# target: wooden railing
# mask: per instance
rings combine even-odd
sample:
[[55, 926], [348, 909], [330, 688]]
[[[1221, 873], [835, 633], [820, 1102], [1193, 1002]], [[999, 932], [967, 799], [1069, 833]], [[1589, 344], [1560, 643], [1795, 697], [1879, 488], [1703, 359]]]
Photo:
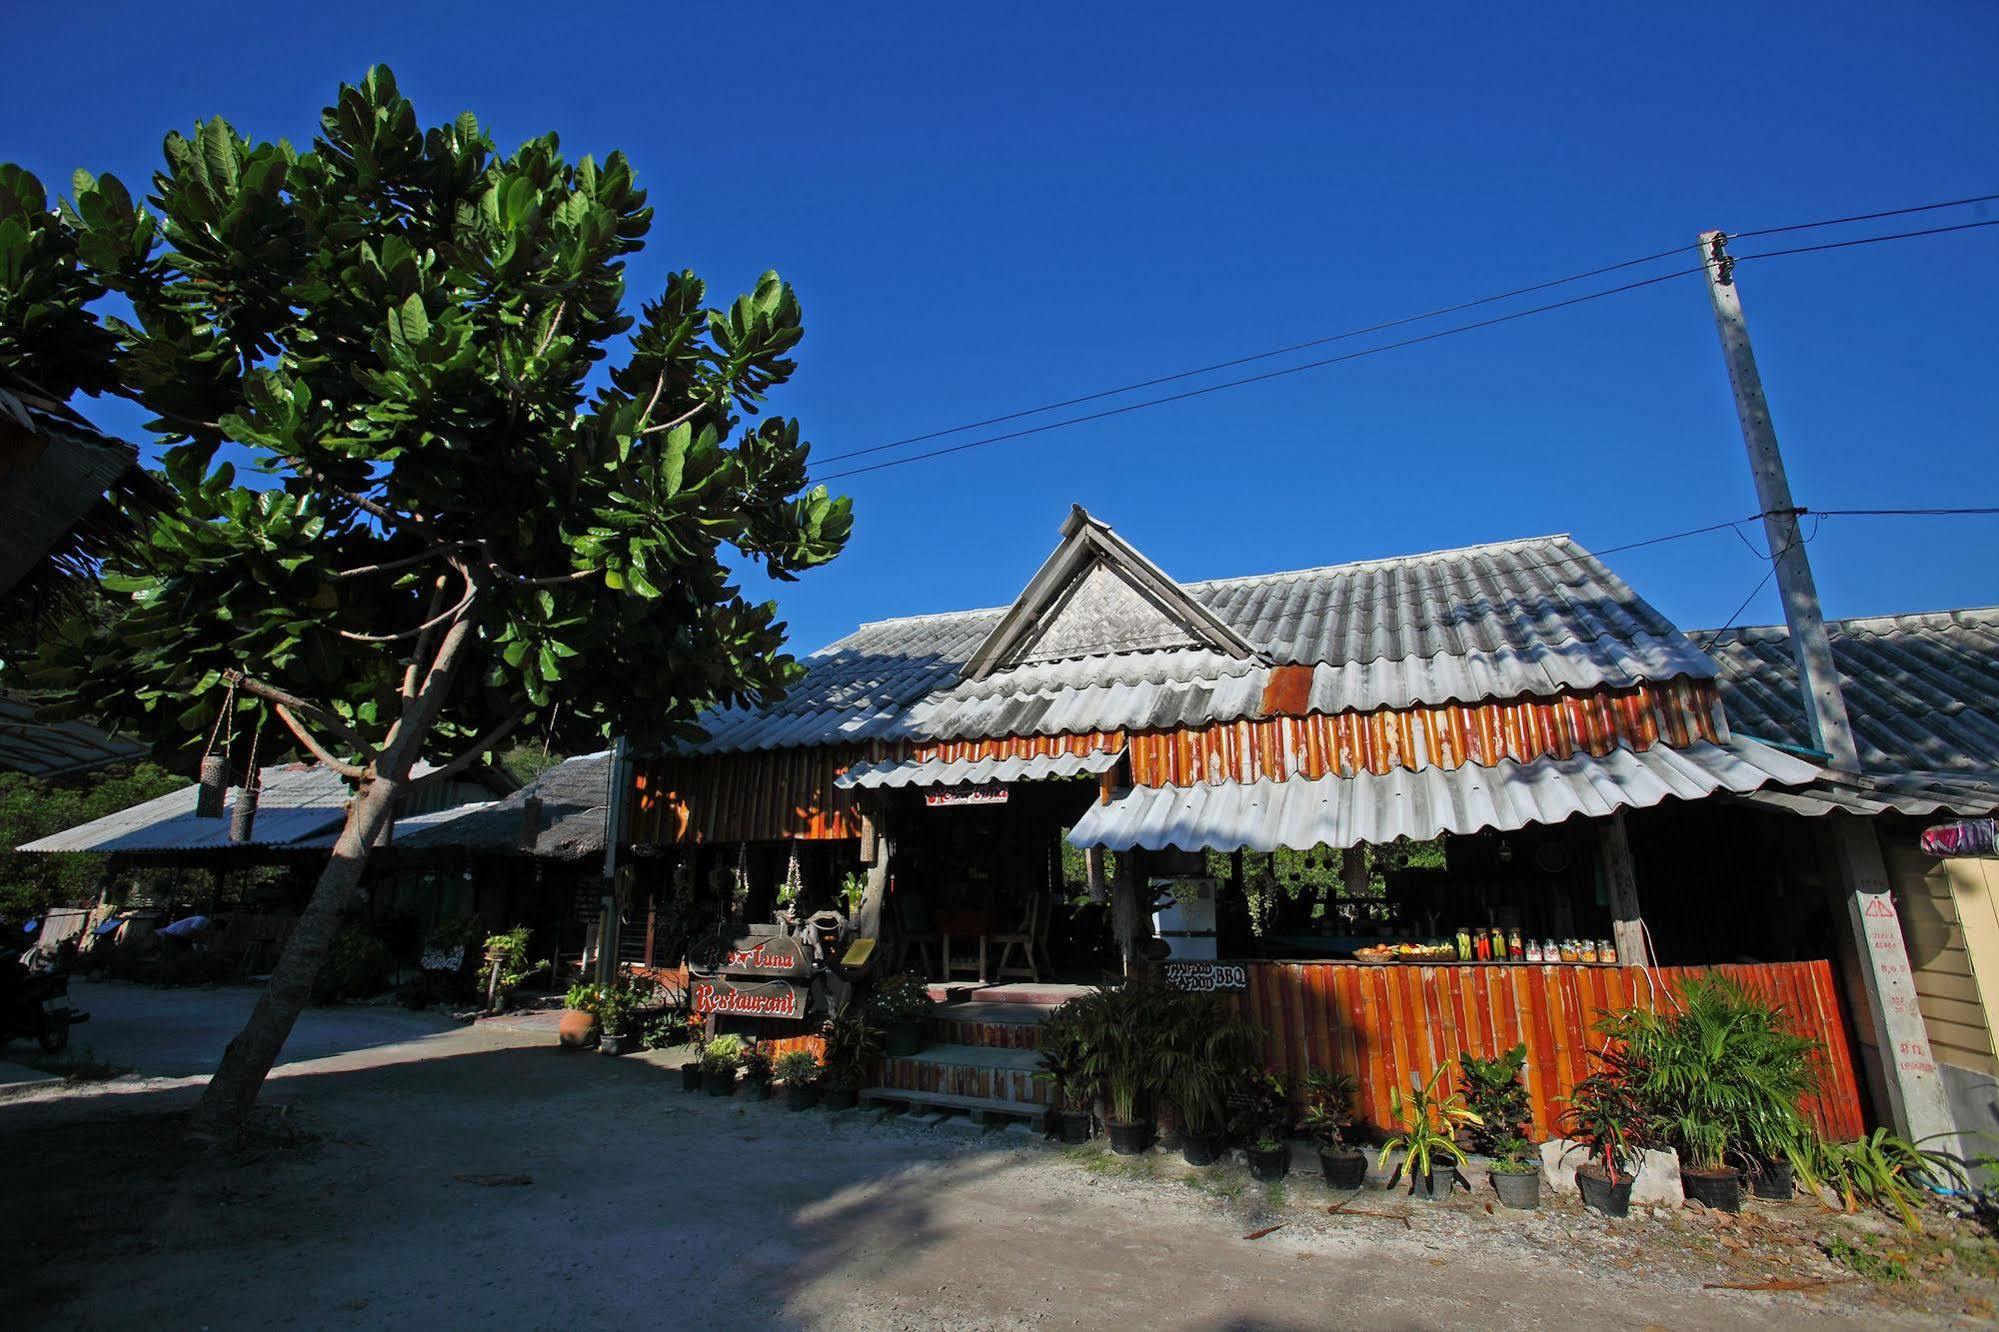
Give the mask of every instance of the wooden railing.
[[1377, 1127], [1393, 1124], [1389, 1090], [1448, 1065], [1445, 1084], [1455, 1086], [1459, 1053], [1491, 1057], [1523, 1041], [1527, 1048], [1526, 1077], [1537, 1133], [1556, 1134], [1566, 1098], [1590, 1069], [1590, 1050], [1602, 1041], [1590, 1029], [1604, 1011], [1637, 1006], [1659, 1009], [1689, 978], [1719, 972], [1780, 1008], [1792, 1030], [1823, 1043], [1818, 1092], [1803, 1107], [1824, 1135], [1839, 1141], [1858, 1137], [1866, 1127], [1853, 1059], [1853, 1046], [1829, 962], [1653, 969], [1560, 965], [1365, 965], [1348, 963], [1251, 961], [1246, 1006], [1270, 1033], [1265, 1055], [1270, 1068], [1294, 1079], [1313, 1067], [1352, 1073], [1358, 1082], [1357, 1115]]

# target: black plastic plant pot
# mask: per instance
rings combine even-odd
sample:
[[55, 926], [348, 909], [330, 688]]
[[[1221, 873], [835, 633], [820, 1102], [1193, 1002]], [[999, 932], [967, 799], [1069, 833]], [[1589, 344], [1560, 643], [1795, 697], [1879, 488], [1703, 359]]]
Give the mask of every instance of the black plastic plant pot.
[[736, 1075], [734, 1069], [728, 1070], [705, 1070], [702, 1075], [702, 1085], [707, 1094], [719, 1097], [732, 1095], [735, 1089]]
[[1491, 1171], [1489, 1177], [1501, 1204], [1509, 1209], [1520, 1210], [1537, 1210], [1541, 1192], [1541, 1174], [1539, 1170], [1528, 1172], [1511, 1172]]
[[1608, 1217], [1621, 1218], [1628, 1216], [1632, 1188], [1635, 1181], [1631, 1174], [1620, 1172], [1615, 1183], [1611, 1182], [1608, 1174], [1601, 1165], [1585, 1165], [1577, 1169], [1576, 1178], [1585, 1206]]
[[703, 1075], [698, 1063], [690, 1062], [681, 1067], [682, 1081], [682, 1090], [688, 1092], [697, 1092], [702, 1089], [703, 1081]]
[[1107, 1122], [1107, 1133], [1113, 1153], [1123, 1155], [1139, 1155], [1147, 1149], [1151, 1135], [1152, 1125], [1144, 1120], [1127, 1124]]
[[746, 1080], [742, 1086], [749, 1099], [761, 1101], [769, 1099], [772, 1094], [772, 1088], [770, 1082], [761, 1080], [755, 1081]]
[[819, 1103], [819, 1088], [815, 1085], [807, 1083], [787, 1085], [785, 1098], [788, 1111], [802, 1111], [810, 1109]]
[[1086, 1110], [1057, 1109], [1054, 1116], [1056, 1132], [1060, 1141], [1067, 1144], [1078, 1144], [1090, 1141], [1092, 1126], [1092, 1114]]
[[923, 1045], [923, 1028], [920, 1019], [888, 1024], [884, 1035], [883, 1052], [886, 1057], [907, 1057], [919, 1052]]
[[1183, 1129], [1180, 1135], [1179, 1149], [1185, 1162], [1190, 1165], [1199, 1167], [1211, 1165], [1219, 1159], [1222, 1151], [1222, 1136], [1218, 1132], [1200, 1133]]
[[1729, 1168], [1718, 1170], [1695, 1170], [1683, 1168], [1681, 1173], [1683, 1190], [1688, 1199], [1697, 1201], [1712, 1209], [1733, 1213], [1740, 1211], [1742, 1198], [1742, 1178], [1740, 1172]]
[[604, 1033], [599, 1036], [598, 1049], [599, 1053], [609, 1056], [620, 1056], [626, 1053], [632, 1043], [632, 1038], [622, 1035]]
[[1789, 1160], [1759, 1162], [1757, 1172], [1751, 1177], [1752, 1195], [1759, 1199], [1775, 1201], [1788, 1201], [1794, 1196], [1795, 1186], [1793, 1166]]
[[1405, 1170], [1410, 1186], [1410, 1197], [1422, 1201], [1438, 1201], [1448, 1197], [1455, 1181], [1455, 1169], [1447, 1165], [1421, 1175]]
[[1325, 1181], [1330, 1188], [1341, 1191], [1353, 1191], [1364, 1186], [1367, 1170], [1367, 1159], [1364, 1153], [1339, 1151], [1331, 1152], [1321, 1150], [1318, 1155]]
[[1282, 1145], [1266, 1150], [1253, 1147], [1247, 1149], [1250, 1172], [1253, 1178], [1261, 1182], [1273, 1182], [1283, 1179], [1288, 1172], [1290, 1154], [1288, 1145]]
[[834, 1111], [852, 1109], [858, 1105], [858, 1089], [850, 1088], [825, 1088], [821, 1094], [821, 1105], [829, 1111]]

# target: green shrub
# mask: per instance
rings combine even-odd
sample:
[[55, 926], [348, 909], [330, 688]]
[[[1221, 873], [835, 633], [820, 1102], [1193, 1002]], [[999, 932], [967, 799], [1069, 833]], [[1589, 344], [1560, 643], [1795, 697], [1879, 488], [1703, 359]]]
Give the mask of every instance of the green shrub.
[[380, 939], [358, 928], [348, 926], [335, 937], [325, 963], [313, 981], [312, 1002], [327, 1004], [368, 997], [382, 990], [393, 963], [389, 949]]
[[1466, 1052], [1458, 1059], [1463, 1079], [1463, 1094], [1467, 1108], [1479, 1116], [1479, 1123], [1467, 1126], [1465, 1136], [1468, 1147], [1487, 1156], [1498, 1156], [1513, 1140], [1525, 1137], [1531, 1113], [1527, 1089], [1522, 1081], [1527, 1048], [1522, 1042], [1494, 1059], [1483, 1059]]
[[912, 973], [903, 973], [879, 981], [867, 1001], [868, 1014], [873, 1021], [884, 1026], [901, 1023], [923, 1021], [935, 1005], [928, 992], [928, 983], [922, 976]]
[[809, 1050], [794, 1050], [781, 1055], [775, 1063], [775, 1073], [789, 1086], [804, 1086], [813, 1084], [819, 1079], [822, 1069], [818, 1057]]

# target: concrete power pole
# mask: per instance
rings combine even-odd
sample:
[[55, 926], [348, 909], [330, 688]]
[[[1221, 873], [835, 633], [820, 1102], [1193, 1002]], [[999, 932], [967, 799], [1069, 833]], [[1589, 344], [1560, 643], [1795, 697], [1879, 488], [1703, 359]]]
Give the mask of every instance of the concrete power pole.
[[[1702, 232], [1698, 243], [1799, 675], [1804, 712], [1812, 744], [1830, 757], [1830, 768], [1859, 773], [1861, 765], [1783, 463], [1755, 360], [1723, 232]], [[1858, 956], [1857, 965], [1880, 1061], [1873, 1078], [1877, 1096], [1899, 1134], [1917, 1140], [1955, 1133], [1955, 1124], [1929, 1044], [1906, 946], [1877, 836], [1864, 816], [1830, 814], [1829, 853], [1838, 875]]]
[[617, 889], [618, 853], [624, 835], [626, 803], [630, 798], [626, 741], [622, 735], [613, 740], [608, 763], [605, 827], [606, 843], [604, 857], [596, 978], [600, 984], [610, 984], [618, 974], [620, 910]]

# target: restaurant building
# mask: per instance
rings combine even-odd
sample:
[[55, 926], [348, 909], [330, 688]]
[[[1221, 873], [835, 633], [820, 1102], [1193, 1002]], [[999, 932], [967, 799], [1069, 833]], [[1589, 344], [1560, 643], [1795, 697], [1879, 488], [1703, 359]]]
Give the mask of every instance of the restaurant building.
[[636, 764], [629, 838], [699, 885], [734, 885], [725, 909], [746, 926], [765, 919], [781, 894], [836, 902], [842, 881], [859, 890], [857, 920], [887, 960], [970, 990], [971, 1007], [941, 1010], [942, 1046], [884, 1068], [886, 1085], [970, 1099], [1033, 1099], [1029, 1024], [1004, 1022], [1009, 998], [1042, 1008], [1070, 984], [1161, 961], [1175, 983], [1236, 990], [1269, 1031], [1268, 1063], [1283, 1071], [1333, 1066], [1358, 1076], [1363, 1114], [1385, 1123], [1390, 1089], [1456, 1060], [1526, 1042], [1536, 1126], [1552, 1132], [1560, 1100], [1587, 1071], [1588, 1028], [1604, 1008], [1661, 1003], [1692, 969], [1717, 967], [1784, 1006], [1794, 1024], [1826, 1042], [1816, 1117], [1829, 1134], [1852, 1137], [1891, 1102], [1855, 1033], [1877, 1030], [1853, 968], [1854, 937], [1825, 846], [1839, 820], [1991, 812], [1999, 791], [1973, 778], [1900, 784], [1837, 773], [1794, 739], [1745, 728], [1727, 703], [1718, 662], [1570, 537], [1548, 536], [1290, 572], [1181, 584], [1079, 507], [1053, 553], [1011, 606], [873, 622], [805, 659], [806, 678], [775, 706], [709, 714], [706, 740]]

